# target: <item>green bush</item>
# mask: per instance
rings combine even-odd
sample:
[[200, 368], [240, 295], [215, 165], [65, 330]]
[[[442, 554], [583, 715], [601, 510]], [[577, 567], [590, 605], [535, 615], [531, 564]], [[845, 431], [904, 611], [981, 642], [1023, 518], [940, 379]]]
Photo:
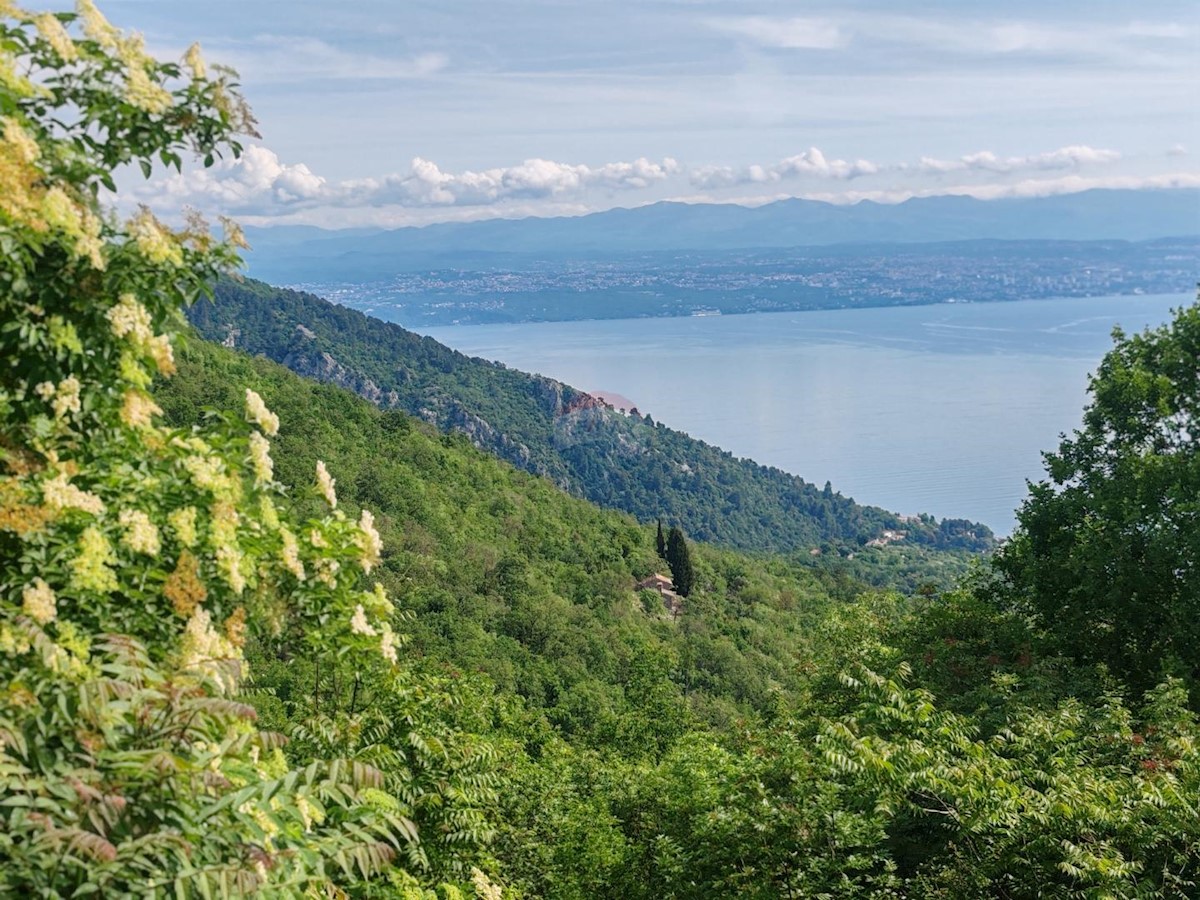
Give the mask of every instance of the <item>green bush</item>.
[[184, 152], [212, 161], [241, 149], [232, 136], [254, 125], [229, 70], [206, 66], [196, 46], [177, 64], [147, 57], [139, 36], [120, 33], [86, 0], [76, 14], [30, 14], [0, 2], [0, 552], [0, 894], [6, 896], [285, 896], [352, 889], [387, 869], [399, 897], [403, 880], [390, 863], [419, 845], [408, 797], [379, 766], [304, 749], [303, 765], [284, 753], [285, 736], [257, 729], [255, 708], [237, 700], [246, 639], [297, 628], [310, 652], [329, 652], [382, 679], [395, 670], [398, 652], [387, 595], [362, 581], [381, 554], [370, 513], [354, 522], [338, 510], [333, 481], [320, 463], [310, 481], [316, 513], [303, 521], [287, 513], [269, 451], [279, 420], [247, 389], [244, 412], [213, 416], [203, 427], [165, 428], [149, 388], [175, 370], [172, 342], [188, 305], [235, 262], [241, 234], [231, 222], [219, 242], [198, 217], [173, 231], [144, 209], [124, 221], [99, 201], [120, 166], [182, 166]]

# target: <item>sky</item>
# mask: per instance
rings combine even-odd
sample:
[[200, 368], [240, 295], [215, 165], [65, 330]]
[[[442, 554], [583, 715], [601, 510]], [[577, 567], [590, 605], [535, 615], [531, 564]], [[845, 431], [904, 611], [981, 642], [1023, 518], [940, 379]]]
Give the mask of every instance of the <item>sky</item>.
[[98, 0], [113, 23], [143, 32], [152, 53], [175, 58], [198, 39], [208, 60], [235, 66], [260, 126], [241, 161], [133, 185], [132, 195], [166, 213], [185, 204], [253, 224], [404, 225], [505, 216], [566, 215], [668, 199], [756, 204], [794, 195], [843, 203], [961, 192], [982, 197], [1033, 196], [1101, 187], [1154, 188], [1200, 186], [1200, 5], [1191, 0], [1010, 2], [870, 0], [783, 3], [752, 0], [405, 0]]

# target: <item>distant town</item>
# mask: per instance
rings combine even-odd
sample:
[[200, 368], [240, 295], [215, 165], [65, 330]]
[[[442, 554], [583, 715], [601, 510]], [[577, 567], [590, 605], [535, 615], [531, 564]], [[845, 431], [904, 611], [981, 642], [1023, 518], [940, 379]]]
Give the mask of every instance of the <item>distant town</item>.
[[1139, 242], [972, 241], [959, 244], [867, 246], [708, 253], [645, 254], [599, 260], [529, 262], [520, 268], [456, 269], [400, 273], [387, 280], [361, 283], [308, 282], [289, 285], [385, 319], [409, 326], [702, 315], [965, 302], [973, 303], [1045, 298], [1181, 292], [1194, 288], [1200, 271], [1200, 241], [1193, 237]]

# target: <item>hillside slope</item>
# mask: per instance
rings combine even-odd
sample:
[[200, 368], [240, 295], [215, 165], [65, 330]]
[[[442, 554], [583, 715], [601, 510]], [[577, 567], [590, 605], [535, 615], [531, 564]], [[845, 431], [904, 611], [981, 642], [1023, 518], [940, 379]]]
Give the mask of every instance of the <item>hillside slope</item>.
[[181, 352], [178, 375], [160, 384], [155, 393], [171, 423], [184, 427], [200, 420], [208, 409], [236, 409], [246, 386], [258, 391], [283, 424], [274, 442], [275, 477], [288, 488], [299, 513], [322, 505], [310, 484], [317, 459], [324, 461], [336, 481], [341, 510], [356, 518], [358, 506], [375, 511], [385, 550], [377, 574], [401, 607], [417, 615], [401, 626], [414, 640], [409, 650], [435, 665], [484, 674], [500, 695], [517, 697], [572, 740], [645, 752], [634, 740], [665, 743], [696, 717], [713, 722], [770, 710], [775, 692], [800, 690], [803, 659], [813, 651], [810, 630], [862, 586], [783, 559], [750, 559], [739, 553], [694, 544], [697, 587], [681, 614], [673, 617], [656, 595], [636, 593], [635, 582], [665, 567], [654, 551], [653, 529], [560, 491], [547, 481], [515, 469], [470, 446], [461, 435], [444, 435], [398, 411], [383, 411], [337, 387], [315, 383], [266, 360], [252, 359], [201, 341]]
[[960, 520], [902, 522], [893, 512], [857, 503], [828, 487], [823, 490], [795, 476], [742, 459], [650, 420], [618, 413], [568, 385], [462, 355], [432, 340], [307, 294], [249, 281], [219, 283], [214, 301], [198, 303], [188, 314], [201, 335], [252, 354], [261, 354], [305, 376], [351, 389], [385, 409], [402, 409], [444, 430], [464, 433], [472, 443], [528, 471], [548, 477], [568, 491], [647, 521], [660, 517], [683, 524], [695, 538], [744, 549], [789, 552], [830, 544], [857, 547], [888, 529], [907, 530], [909, 542], [936, 549], [979, 551], [992, 546], [993, 538], [986, 526]]

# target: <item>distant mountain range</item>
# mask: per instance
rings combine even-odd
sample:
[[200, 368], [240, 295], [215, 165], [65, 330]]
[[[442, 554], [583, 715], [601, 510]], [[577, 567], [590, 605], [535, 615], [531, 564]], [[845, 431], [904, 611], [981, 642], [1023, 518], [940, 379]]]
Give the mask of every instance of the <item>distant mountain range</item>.
[[503, 219], [385, 230], [359, 229], [330, 231], [304, 226], [246, 229], [254, 250], [247, 259], [253, 276], [284, 282], [381, 279], [396, 273], [433, 269], [505, 266], [519, 268], [532, 260], [587, 259], [669, 251], [725, 251], [760, 248], [979, 240], [1139, 240], [1200, 234], [1200, 189], [1149, 190], [1094, 190], [1052, 197], [988, 200], [951, 196], [914, 199], [891, 205], [865, 201], [849, 206], [792, 198], [753, 208], [729, 204], [692, 204], [665, 202], [632, 209], [615, 209], [578, 217]]

